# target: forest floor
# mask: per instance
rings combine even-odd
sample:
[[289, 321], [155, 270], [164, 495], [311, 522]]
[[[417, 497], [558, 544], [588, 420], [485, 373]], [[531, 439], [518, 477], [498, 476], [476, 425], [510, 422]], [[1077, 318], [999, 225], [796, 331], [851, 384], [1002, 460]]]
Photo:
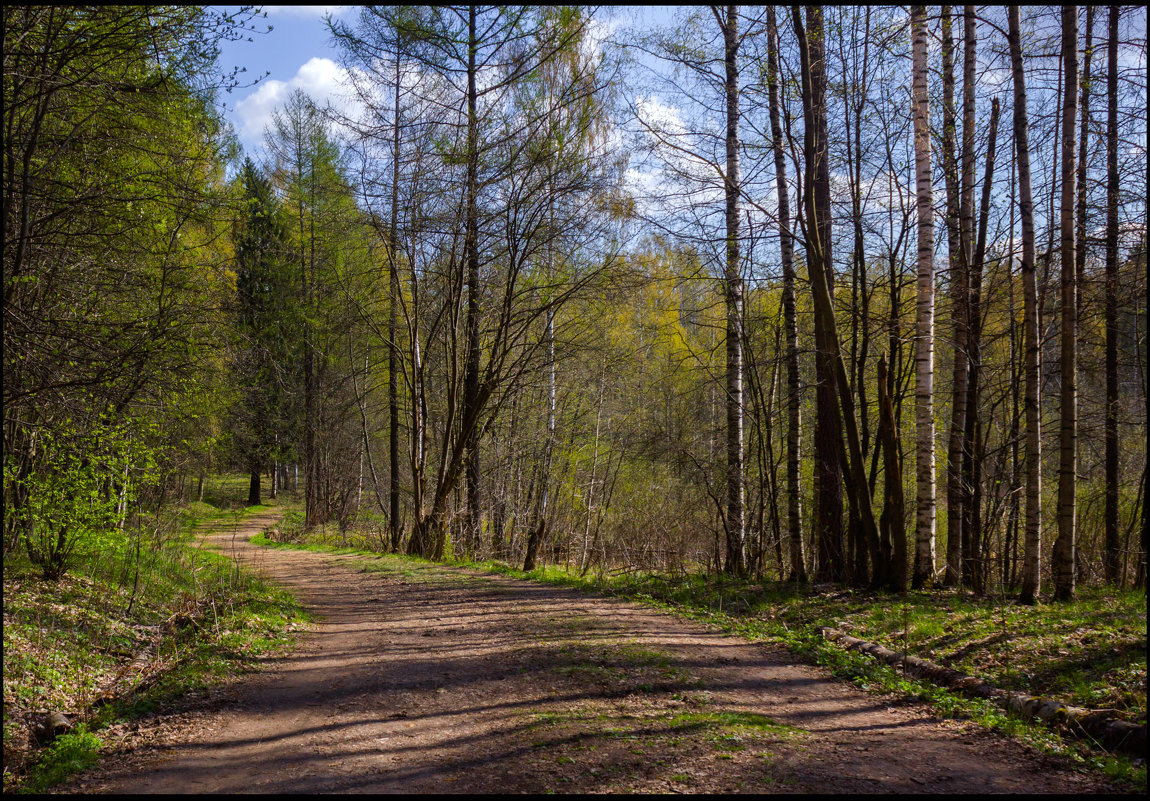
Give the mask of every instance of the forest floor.
[[57, 790], [76, 792], [996, 792], [1106, 792], [1115, 789], [1095, 772], [1083, 772], [968, 722], [937, 720], [921, 705], [861, 692], [773, 646], [757, 644], [642, 606], [567, 589], [468, 570], [403, 560], [260, 548], [247, 541], [269, 523], [260, 515], [233, 533], [210, 535], [211, 543], [295, 593], [314, 619], [291, 652], [262, 658], [258, 669], [225, 685], [188, 696], [179, 708], [106, 733], [105, 760]]

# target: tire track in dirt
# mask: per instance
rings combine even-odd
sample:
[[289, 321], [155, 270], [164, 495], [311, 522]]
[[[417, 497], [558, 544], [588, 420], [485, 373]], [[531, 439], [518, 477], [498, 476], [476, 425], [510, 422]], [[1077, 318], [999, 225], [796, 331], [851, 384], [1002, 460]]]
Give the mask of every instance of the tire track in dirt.
[[936, 721], [921, 707], [865, 694], [774, 647], [755, 644], [633, 604], [509, 578], [399, 561], [258, 548], [246, 540], [274, 519], [263, 515], [208, 540], [293, 591], [316, 619], [290, 654], [264, 660], [258, 672], [239, 678], [205, 707], [170, 718], [149, 741], [127, 739], [104, 763], [69, 786], [87, 792], [597, 792], [1104, 792], [1112, 789], [1100, 778], [1075, 771], [971, 724]]

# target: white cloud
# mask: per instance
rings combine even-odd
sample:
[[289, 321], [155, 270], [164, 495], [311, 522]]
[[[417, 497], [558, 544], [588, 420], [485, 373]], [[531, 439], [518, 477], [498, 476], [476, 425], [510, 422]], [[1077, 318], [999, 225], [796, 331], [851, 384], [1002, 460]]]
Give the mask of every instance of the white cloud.
[[245, 146], [250, 149], [261, 144], [264, 131], [271, 122], [273, 113], [284, 104], [294, 90], [301, 89], [321, 108], [330, 104], [336, 111], [349, 116], [357, 116], [356, 103], [348, 86], [348, 71], [328, 58], [312, 57], [298, 69], [297, 74], [287, 81], [269, 80], [261, 83], [256, 91], [236, 104], [235, 113], [239, 121], [239, 135]]

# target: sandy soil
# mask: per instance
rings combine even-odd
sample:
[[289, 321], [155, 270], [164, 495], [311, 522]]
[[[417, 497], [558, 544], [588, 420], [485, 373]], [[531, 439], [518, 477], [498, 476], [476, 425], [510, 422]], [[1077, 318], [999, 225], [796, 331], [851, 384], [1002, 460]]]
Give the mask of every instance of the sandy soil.
[[264, 660], [257, 671], [162, 716], [122, 730], [108, 758], [64, 789], [83, 792], [621, 792], [979, 792], [1072, 793], [1110, 790], [1098, 776], [1074, 771], [971, 724], [939, 721], [919, 706], [866, 694], [774, 648], [752, 643], [639, 606], [543, 585], [449, 568], [372, 559], [257, 548], [246, 540], [270, 520], [254, 519], [238, 534], [215, 535], [215, 544], [293, 590], [317, 619], [290, 654]]

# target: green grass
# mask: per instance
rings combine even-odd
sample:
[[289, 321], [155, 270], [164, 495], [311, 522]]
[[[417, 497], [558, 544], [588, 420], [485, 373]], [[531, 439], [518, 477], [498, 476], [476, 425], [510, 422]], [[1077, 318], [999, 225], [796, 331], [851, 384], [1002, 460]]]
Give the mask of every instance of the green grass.
[[[4, 791], [43, 791], [91, 763], [100, 749], [99, 731], [113, 722], [167, 707], [191, 690], [214, 683], [252, 666], [254, 657], [286, 645], [291, 630], [306, 621], [296, 602], [286, 593], [251, 576], [221, 554], [193, 546], [195, 526], [219, 529], [265, 507], [245, 507], [239, 502], [220, 507], [198, 502], [168, 513], [144, 532], [137, 563], [134, 549], [86, 557], [57, 582], [45, 581], [19, 551], [4, 557]], [[56, 709], [85, 722], [44, 749], [33, 748], [29, 732], [41, 714]], [[141, 653], [148, 654], [144, 683], [134, 671], [117, 683], [114, 678]]]
[[39, 770], [35, 771], [19, 789], [22, 791], [39, 793], [64, 780], [74, 773], [84, 770], [97, 762], [102, 742], [85, 724], [81, 724], [73, 730], [56, 738], [46, 749], [39, 763]]
[[681, 730], [704, 730], [709, 734], [709, 738], [718, 749], [726, 751], [745, 750], [744, 741], [764, 739], [776, 740], [799, 735], [803, 732], [797, 728], [778, 723], [764, 715], [743, 711], [694, 711], [675, 714], [671, 720], [671, 727]]

